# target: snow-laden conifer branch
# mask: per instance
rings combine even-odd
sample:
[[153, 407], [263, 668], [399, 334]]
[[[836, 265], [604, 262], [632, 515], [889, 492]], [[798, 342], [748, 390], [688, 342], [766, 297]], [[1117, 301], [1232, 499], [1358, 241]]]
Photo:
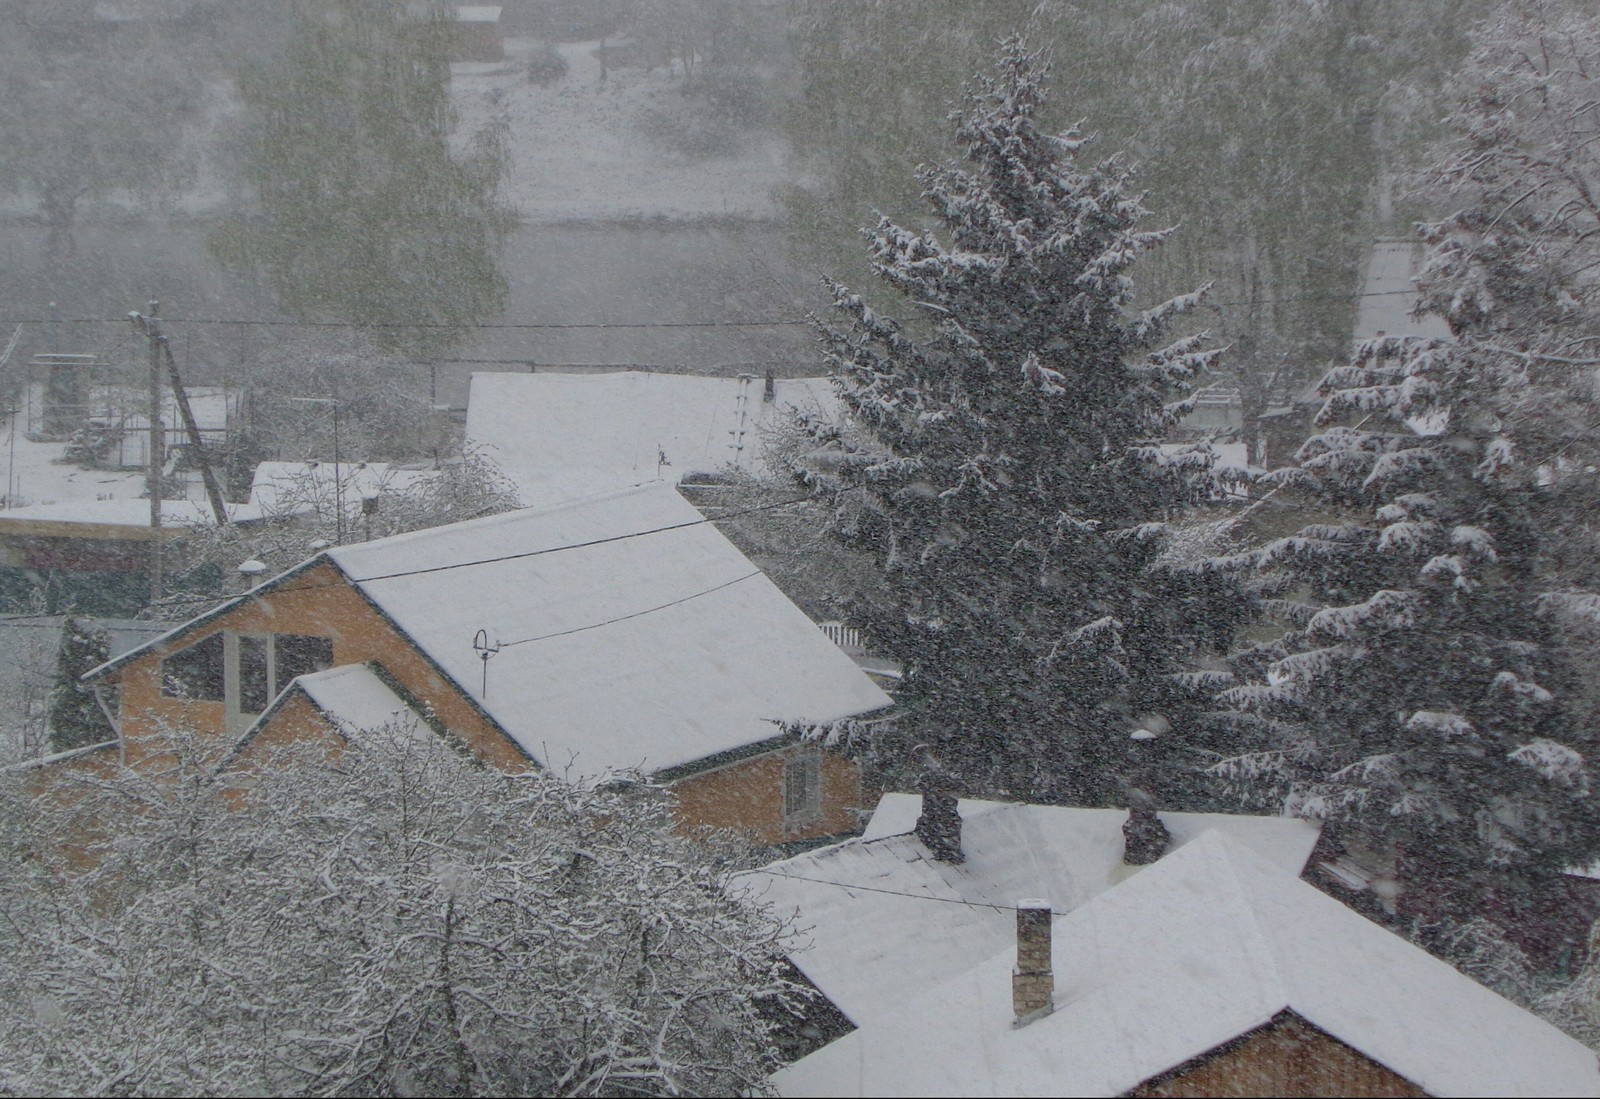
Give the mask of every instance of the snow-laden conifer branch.
[[[1168, 705], [1162, 677], [1214, 642], [1228, 617], [1178, 615], [1151, 594], [1172, 587], [1211, 608], [1227, 606], [1216, 593], [1236, 585], [1232, 570], [1205, 568], [1203, 547], [1169, 537], [1167, 523], [1193, 504], [1217, 500], [1237, 474], [1219, 475], [1210, 447], [1167, 454], [1157, 445], [1219, 354], [1203, 336], [1163, 337], [1164, 322], [1198, 303], [1202, 290], [1136, 315], [1130, 307], [1136, 263], [1172, 232], [1144, 228], [1145, 204], [1119, 159], [1081, 160], [1089, 139], [1078, 129], [1054, 136], [1040, 130], [1036, 113], [1045, 98], [1041, 67], [1019, 38], [1004, 43], [994, 72], [975, 78], [954, 117], [962, 160], [917, 175], [934, 225], [919, 231], [881, 220], [867, 235], [868, 257], [878, 278], [920, 321], [903, 325], [879, 315], [855, 293], [833, 286], [837, 329], [823, 331], [823, 347], [861, 440], [822, 440], [826, 471], [807, 461], [796, 476], [852, 506], [834, 509], [837, 533], [870, 552], [894, 586], [886, 601], [867, 609], [876, 643], [915, 672], [902, 681], [902, 702], [920, 724], [918, 737], [978, 787], [1051, 797], [1099, 797], [1112, 778], [1084, 762], [1102, 756], [1105, 737], [1126, 738], [1116, 715]], [[1071, 673], [1039, 675], [1041, 668], [1058, 662]], [[1108, 624], [1139, 621], [1136, 636]]]

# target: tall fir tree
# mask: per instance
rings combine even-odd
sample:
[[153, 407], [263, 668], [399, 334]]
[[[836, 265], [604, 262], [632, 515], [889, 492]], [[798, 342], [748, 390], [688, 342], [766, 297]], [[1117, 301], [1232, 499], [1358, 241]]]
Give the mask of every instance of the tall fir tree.
[[79, 681], [83, 674], [109, 659], [109, 639], [104, 630], [75, 616], [69, 615], [63, 624], [61, 645], [57, 654], [56, 677], [49, 698], [49, 733], [52, 750], [59, 752], [115, 740], [116, 733], [90, 689]]
[[1138, 228], [1147, 213], [1116, 158], [1085, 166], [1077, 158], [1088, 139], [1076, 129], [1052, 136], [1035, 123], [1046, 94], [1043, 61], [1016, 36], [1002, 44], [995, 76], [979, 76], [952, 117], [966, 162], [919, 173], [938, 231], [917, 232], [883, 218], [868, 235], [872, 268], [909, 316], [895, 320], [843, 285], [831, 284], [836, 306], [850, 324], [823, 328], [825, 354], [849, 417], [846, 425], [813, 424], [801, 475], [832, 500], [836, 534], [875, 555], [889, 593], [852, 609], [874, 646], [903, 664], [901, 746], [923, 742], [966, 789], [1046, 799], [1104, 801], [1126, 777], [1139, 724], [1172, 730], [1166, 745], [1182, 747], [1188, 661], [1227, 645], [1238, 610], [1237, 591], [1218, 577], [1166, 568], [1167, 522], [1220, 489], [1208, 445], [1163, 450], [1161, 439], [1186, 412], [1194, 383], [1217, 355], [1199, 334], [1164, 342], [1168, 322], [1197, 303], [1198, 291], [1139, 313], [1127, 270], [1171, 232]]
[[1240, 682], [1222, 695], [1248, 748], [1215, 767], [1251, 797], [1372, 834], [1399, 854], [1402, 878], [1435, 903], [1470, 907], [1496, 882], [1513, 898], [1529, 882], [1600, 854], [1600, 815], [1593, 763], [1598, 734], [1586, 702], [1574, 620], [1600, 621], [1600, 602], [1562, 560], [1593, 499], [1600, 292], [1591, 274], [1600, 258], [1600, 210], [1588, 189], [1600, 166], [1592, 135], [1600, 20], [1561, 17], [1558, 27], [1509, 15], [1486, 27], [1461, 82], [1464, 102], [1425, 182], [1456, 213], [1422, 230], [1432, 250], [1419, 282], [1420, 309], [1448, 322], [1448, 339], [1376, 339], [1325, 378], [1321, 427], [1282, 478], [1329, 518], [1240, 558], [1285, 596], [1271, 607], [1288, 628], [1280, 638], [1239, 653]]

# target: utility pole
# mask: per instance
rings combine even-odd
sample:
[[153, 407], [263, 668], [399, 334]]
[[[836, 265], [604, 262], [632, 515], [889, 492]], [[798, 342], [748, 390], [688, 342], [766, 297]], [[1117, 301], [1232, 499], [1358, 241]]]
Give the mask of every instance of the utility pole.
[[154, 604], [163, 598], [163, 569], [161, 536], [161, 476], [164, 463], [165, 437], [162, 415], [162, 357], [163, 338], [158, 317], [159, 301], [150, 300], [147, 315], [131, 310], [128, 316], [136, 332], [146, 337], [149, 344], [149, 438], [146, 486], [150, 503], [149, 518], [150, 555], [149, 560], [150, 600]]
[[16, 416], [21, 409], [15, 407], [8, 409], [0, 410], [0, 414], [9, 415], [10, 423], [8, 444], [9, 452], [8, 461], [6, 494], [4, 500], [0, 505], [8, 509], [16, 506], [15, 499], [17, 492], [14, 486], [15, 448]]

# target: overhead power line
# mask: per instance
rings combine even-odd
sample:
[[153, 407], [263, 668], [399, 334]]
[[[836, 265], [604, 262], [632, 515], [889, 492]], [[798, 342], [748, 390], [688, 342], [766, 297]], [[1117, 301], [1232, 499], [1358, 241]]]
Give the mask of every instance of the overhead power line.
[[[198, 317], [165, 318], [166, 324], [221, 325], [268, 327], [361, 329], [459, 329], [485, 331], [505, 330], [712, 329], [810, 326], [814, 321], [806, 318], [682, 321], [578, 322], [370, 322]], [[1200, 306], [1211, 308], [1257, 304], [1267, 306], [1310, 301], [1348, 301], [1399, 296], [1418, 297], [1414, 289], [1357, 293], [1353, 295], [1336, 293], [1295, 295], [1263, 298], [1259, 301], [1202, 299]], [[75, 324], [126, 323], [126, 318], [79, 317], [47, 320], [35, 318], [2, 322], [8, 324], [29, 324], [68, 323]]]
[[752, 872], [771, 876], [853, 890], [858, 890], [918, 900], [960, 905], [971, 908], [982, 908], [1005, 912], [1016, 911], [1015, 905], [1003, 905], [990, 902], [976, 901], [911, 893], [879, 887], [779, 872], [771, 869], [760, 869]]
[[[365, 329], [413, 329], [527, 330], [614, 329], [679, 329], [777, 327], [810, 325], [811, 321], [803, 319], [631, 322], [491, 322], [458, 323], [444, 322], [380, 322], [302, 321], [282, 319], [181, 317], [163, 319], [166, 324], [223, 325], [267, 327]], [[70, 323], [75, 324], [126, 323], [126, 318], [105, 318], [81, 317], [50, 321], [36, 319], [7, 322], [14, 324]]]
[[629, 620], [677, 606], [727, 588], [743, 581], [763, 574], [758, 569], [736, 578], [681, 598], [655, 606], [588, 625], [509, 642], [500, 642], [501, 649], [580, 633]]
[[[351, 578], [352, 583], [365, 583], [458, 570], [522, 559], [619, 542], [726, 520], [811, 500], [811, 496], [800, 496], [729, 512], [716, 517], [693, 520], [575, 543], [432, 566]], [[189, 597], [172, 597], [148, 604], [150, 606], [167, 606], [225, 602], [238, 596], [193, 596]], [[301, 585], [295, 590], [311, 590], [344, 586], [342, 581]], [[720, 587], [750, 578], [745, 575]], [[677, 602], [704, 595], [710, 591], [698, 593]], [[542, 640], [544, 638], [531, 638], [524, 641]]]

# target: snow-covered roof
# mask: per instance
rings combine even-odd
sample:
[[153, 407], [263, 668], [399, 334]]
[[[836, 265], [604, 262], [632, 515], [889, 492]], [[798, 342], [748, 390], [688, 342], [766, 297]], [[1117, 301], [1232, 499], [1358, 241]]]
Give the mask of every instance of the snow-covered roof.
[[1357, 311], [1354, 338], [1357, 343], [1383, 335], [1394, 337], [1415, 336], [1430, 337], [1448, 337], [1448, 327], [1441, 318], [1431, 315], [1420, 318], [1411, 318], [1410, 313], [1418, 298], [1412, 280], [1419, 270], [1423, 253], [1420, 241], [1384, 239], [1374, 243]]
[[[129, 496], [105, 500], [81, 499], [0, 510], [0, 532], [9, 526], [48, 523], [63, 523], [135, 528], [149, 527], [149, 501]], [[180, 528], [214, 523], [214, 517], [208, 502], [203, 499], [162, 500], [161, 514], [164, 527]], [[259, 506], [248, 503], [226, 505], [230, 521], [237, 523], [259, 520], [263, 513]]]
[[[829, 722], [883, 708], [891, 701], [853, 661], [670, 485], [650, 485], [551, 509], [526, 509], [331, 550], [85, 674], [90, 681], [113, 672], [153, 646], [167, 645], [247, 601], [262, 598], [322, 560], [329, 560], [532, 758], [586, 776], [637, 768], [654, 774], [755, 747], [781, 736], [781, 722]], [[493, 647], [484, 695], [479, 631]]]
[[825, 378], [775, 380], [775, 401], [765, 401], [762, 377], [714, 377], [627, 371], [595, 374], [531, 373], [475, 373], [471, 380], [466, 433], [515, 484], [525, 504], [561, 502], [612, 489], [654, 481], [675, 483], [689, 474], [715, 472], [734, 467], [757, 474], [766, 472], [761, 457], [763, 432], [794, 408], [834, 410], [837, 402]]
[[[283, 514], [311, 508], [314, 498], [325, 498], [330, 505], [335, 497], [335, 463], [327, 461], [286, 462], [270, 461], [259, 463], [254, 471], [249, 499], [252, 504], [269, 514]], [[362, 497], [392, 491], [404, 491], [423, 481], [438, 475], [436, 471], [405, 468], [382, 462], [345, 462], [338, 463], [337, 472], [346, 510], [358, 509]]]
[[416, 735], [427, 733], [427, 727], [421, 716], [369, 667], [363, 664], [351, 664], [301, 676], [293, 681], [291, 689], [297, 689], [343, 733], [348, 736], [392, 724]]
[[117, 618], [84, 618], [83, 622], [89, 626], [104, 631], [107, 636], [109, 657], [116, 658], [170, 629], [170, 624], [157, 621]]
[[[873, 1021], [774, 1075], [780, 1095], [1084, 1095], [1120, 1095], [1290, 1011], [1434, 1095], [1597, 1095], [1600, 1090], [1595, 1054], [1585, 1046], [1307, 884], [1221, 830], [1211, 830], [1053, 922], [1054, 1013], [1014, 1029], [1011, 991], [1014, 945], [997, 950], [901, 1001], [892, 1018]], [[858, 920], [848, 932], [909, 937], [906, 929]]]
[[[527, 509], [326, 551], [329, 558], [533, 757], [591, 775], [614, 769], [661, 771], [769, 740], [780, 734], [776, 721], [830, 721], [886, 706], [889, 698], [671, 485], [652, 485], [545, 510]], [[483, 664], [472, 643], [480, 630], [501, 649], [488, 661], [488, 697], [482, 697]]]
[[[60, 635], [68, 615], [28, 615], [13, 619], [0, 619], [0, 663], [21, 663], [20, 648], [14, 652], [12, 646], [25, 647], [41, 643], [53, 654], [59, 644]], [[154, 621], [131, 619], [78, 616], [80, 623], [89, 628], [101, 630], [106, 634], [110, 658], [117, 658], [171, 629], [171, 624]]]
[[[1008, 909], [1020, 897], [1047, 898], [1058, 912], [1076, 908], [1133, 872], [1122, 863], [1124, 811], [961, 800], [963, 864], [935, 862], [912, 832], [922, 803], [916, 795], [892, 794], [883, 797], [863, 837], [771, 865], [747, 878], [779, 911], [796, 910], [800, 927], [810, 928], [810, 946], [795, 953], [791, 959], [852, 1021], [862, 1026], [895, 1020], [907, 999], [1014, 943], [1014, 917]], [[1177, 847], [1212, 829], [1228, 834], [1291, 876], [1300, 873], [1320, 834], [1317, 825], [1292, 818], [1220, 814], [1161, 813]]]

